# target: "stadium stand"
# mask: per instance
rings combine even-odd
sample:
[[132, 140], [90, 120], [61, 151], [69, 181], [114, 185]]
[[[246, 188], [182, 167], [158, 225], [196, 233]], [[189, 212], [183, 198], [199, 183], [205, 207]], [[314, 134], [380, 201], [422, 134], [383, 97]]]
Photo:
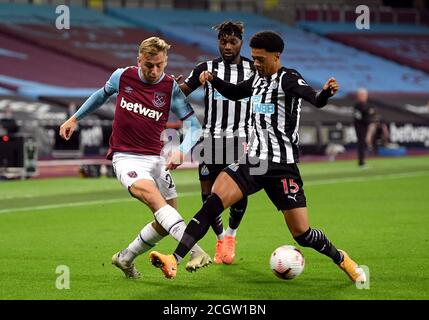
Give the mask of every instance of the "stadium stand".
[[370, 29], [363, 32], [357, 29], [354, 24], [350, 23], [303, 22], [298, 25], [308, 31], [323, 35], [328, 38], [356, 48], [382, 57], [410, 67], [422, 70], [429, 73], [429, 27], [420, 25], [400, 24], [371, 24]]
[[[320, 88], [328, 76], [336, 76], [341, 86], [340, 94], [324, 108], [319, 110], [303, 102], [301, 113], [300, 139], [303, 153], [323, 154], [331, 141], [352, 149], [356, 140], [352, 124], [354, 93], [358, 87], [366, 87], [370, 93], [371, 101], [383, 118], [388, 119], [393, 142], [419, 148], [429, 145], [429, 107], [429, 75], [424, 72], [427, 65], [427, 27], [402, 23], [400, 28], [385, 24], [373, 24], [370, 32], [358, 35], [350, 23], [337, 23], [307, 19], [292, 27], [278, 21], [247, 12], [214, 12], [198, 10], [170, 10], [114, 7], [111, 1], [107, 1], [106, 13], [81, 7], [71, 7], [71, 30], [59, 30], [55, 28], [55, 5], [33, 5], [0, 4], [0, 106], [12, 103], [15, 109], [26, 108], [26, 112], [18, 113], [21, 126], [28, 132], [38, 128], [39, 155], [49, 160], [58, 146], [51, 144], [52, 137], [56, 135], [58, 126], [64, 118], [70, 104], [80, 105], [93, 91], [101, 86], [116, 67], [135, 64], [137, 46], [142, 39], [155, 35], [163, 36], [171, 45], [167, 73], [187, 75], [198, 62], [218, 56], [217, 34], [211, 27], [226, 20], [245, 21], [245, 35], [242, 55], [250, 56], [249, 40], [252, 34], [263, 29], [271, 29], [280, 33], [286, 41], [286, 49], [282, 57], [284, 66], [298, 69], [312, 86]], [[109, 103], [81, 123], [79, 156], [96, 158], [95, 163], [100, 164], [106, 148], [115, 103], [113, 97]], [[198, 90], [189, 98], [199, 118], [203, 118], [202, 90]], [[33, 113], [36, 101], [42, 110], [47, 110], [45, 122], [42, 113]], [[389, 57], [373, 50], [381, 48]], [[240, 8], [232, 5], [228, 8]]]
[[[300, 30], [260, 16], [248, 13], [219, 13], [196, 10], [169, 10], [114, 8], [108, 8], [106, 12], [114, 17], [123, 19], [149, 29], [192, 45], [197, 45], [201, 48], [215, 54], [217, 53], [216, 33], [212, 31], [210, 27], [225, 20], [240, 20], [245, 22], [245, 43], [249, 42], [250, 35], [262, 29], [271, 29], [281, 33], [286, 41], [285, 53], [282, 57], [284, 65], [298, 69], [307, 79], [315, 87], [321, 87], [328, 76], [335, 75], [342, 86], [342, 94], [349, 94], [355, 91], [360, 87], [365, 87], [374, 94], [384, 94], [393, 92], [404, 94], [427, 94], [429, 86], [429, 76], [421, 71], [406, 67], [325, 38], [321, 36]], [[245, 56], [250, 56], [250, 48], [244, 44], [242, 52]]]
[[[0, 86], [4, 85], [16, 90], [21, 89], [20, 93], [24, 95], [24, 90], [39, 87], [45, 87], [90, 88], [100, 87], [100, 80], [109, 76], [108, 72], [101, 69], [42, 48], [37, 47], [25, 42], [17, 40], [11, 37], [0, 34], [0, 42], [2, 45], [0, 64], [1, 73], [0, 78]], [[88, 75], [82, 78], [82, 74]]]
[[414, 8], [393, 8], [389, 6], [383, 6], [383, 1], [377, 0], [367, 1], [363, 2], [358, 0], [350, 0], [346, 1], [336, 0], [326, 0], [322, 2], [303, 0], [296, 4], [295, 20], [301, 22], [321, 22], [352, 23], [356, 22], [356, 8], [361, 5], [367, 6], [370, 10], [370, 21], [377, 23], [383, 23], [418, 24], [423, 22], [427, 23], [429, 18], [427, 12]]
[[[5, 24], [12, 24], [16, 25], [23, 24], [42, 24], [55, 26], [55, 22], [58, 16], [56, 12], [56, 6], [52, 5], [35, 5], [27, 4], [5, 3], [0, 3], [0, 21]], [[102, 14], [97, 11], [87, 9], [81, 6], [70, 5], [70, 26], [85, 26], [93, 28], [98, 27], [110, 28], [117, 27], [129, 27], [133, 26], [125, 21], [118, 20]]]
[[[106, 16], [89, 9], [72, 7], [71, 23], [74, 27], [69, 30], [60, 30], [53, 28], [55, 16], [55, 6], [43, 6], [15, 5], [7, 6], [3, 4], [0, 9], [7, 8], [1, 15], [0, 34], [4, 48], [3, 55], [9, 55], [8, 59], [2, 59], [1, 63], [5, 71], [1, 74], [15, 79], [2, 77], [3, 87], [27, 85], [22, 80], [37, 82], [57, 87], [64, 87], [62, 91], [58, 88], [52, 88], [45, 85], [35, 85], [31, 82], [31, 90], [33, 95], [70, 95], [68, 88], [78, 87], [91, 89], [100, 87], [109, 76], [117, 67], [136, 64], [136, 60], [138, 44], [144, 39], [155, 34], [135, 27], [130, 23]], [[207, 60], [211, 55], [197, 48], [175, 41], [169, 41], [174, 49], [170, 51], [167, 71], [172, 74], [186, 74], [194, 67], [196, 62]], [[82, 90], [79, 95], [84, 96], [88, 95], [88, 90]], [[35, 71], [28, 76], [23, 73], [29, 70]], [[19, 59], [19, 64], [13, 63]], [[60, 73], [60, 68], [64, 73]]]
[[[117, 67], [136, 64], [137, 51], [139, 43], [144, 39], [153, 36], [153, 33], [141, 29], [128, 27], [104, 28], [74, 27], [65, 37], [64, 31], [58, 30], [47, 25], [35, 25], [21, 24], [18, 28], [0, 24], [0, 33], [4, 33], [23, 40], [62, 54], [105, 69], [109, 71], [114, 71]], [[194, 67], [196, 62], [202, 61], [208, 59], [211, 55], [196, 48], [191, 47], [175, 41], [169, 41], [172, 45], [173, 50], [169, 53], [168, 71], [173, 74], [187, 73]]]

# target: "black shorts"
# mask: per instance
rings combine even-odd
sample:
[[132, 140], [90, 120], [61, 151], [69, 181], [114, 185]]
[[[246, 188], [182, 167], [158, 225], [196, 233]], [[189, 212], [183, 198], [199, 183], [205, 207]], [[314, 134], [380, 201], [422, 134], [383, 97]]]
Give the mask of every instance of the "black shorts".
[[266, 193], [278, 210], [285, 210], [297, 208], [306, 207], [306, 198], [304, 193], [303, 184], [297, 164], [284, 164], [269, 162], [264, 174], [257, 174], [257, 166], [247, 163], [233, 163], [223, 170], [238, 184], [244, 196], [248, 196], [261, 190], [264, 189]]
[[193, 155], [192, 160], [199, 162], [199, 177], [200, 181], [215, 180], [218, 175], [229, 165], [235, 161], [244, 157], [245, 157], [247, 138], [236, 137], [234, 138], [227, 138], [211, 139], [209, 138], [201, 139], [194, 148], [192, 155]]
[[214, 181], [220, 173], [221, 172], [229, 165], [227, 164], [212, 164], [200, 163], [199, 166], [199, 180], [202, 181]]

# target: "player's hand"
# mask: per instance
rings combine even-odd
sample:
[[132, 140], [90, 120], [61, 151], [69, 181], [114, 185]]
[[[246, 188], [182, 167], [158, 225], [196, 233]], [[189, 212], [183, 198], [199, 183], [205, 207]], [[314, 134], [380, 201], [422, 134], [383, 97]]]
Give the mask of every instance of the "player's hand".
[[206, 81], [212, 81], [213, 79], [213, 75], [208, 71], [205, 71], [201, 72], [201, 73], [199, 77], [200, 83], [204, 85]]
[[331, 96], [335, 95], [339, 88], [339, 85], [334, 77], [330, 77], [332, 78], [329, 78], [323, 87], [323, 90], [329, 90], [329, 92]]
[[77, 126], [77, 119], [73, 116], [66, 121], [60, 126], [59, 135], [64, 139], [68, 141], [75, 130]]
[[183, 75], [180, 75], [176, 77], [175, 75], [171, 75], [171, 76], [175, 81], [179, 83], [182, 79], [183, 77]]
[[175, 169], [183, 163], [184, 159], [184, 154], [179, 150], [174, 150], [169, 156], [166, 163], [166, 170], [173, 170]]

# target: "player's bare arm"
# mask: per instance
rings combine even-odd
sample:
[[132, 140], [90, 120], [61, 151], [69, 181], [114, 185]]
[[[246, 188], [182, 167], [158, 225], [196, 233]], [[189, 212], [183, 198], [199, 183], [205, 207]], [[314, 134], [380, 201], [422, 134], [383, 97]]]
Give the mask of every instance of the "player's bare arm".
[[75, 116], [71, 116], [68, 120], [63, 123], [60, 127], [59, 135], [64, 139], [67, 140], [69, 140], [75, 130], [77, 126], [78, 121]]
[[[59, 134], [64, 140], [69, 140], [75, 130], [76, 130], [78, 121], [85, 117], [87, 115], [93, 112], [102, 106], [108, 99], [112, 93], [107, 93], [105, 87], [103, 87], [93, 93], [83, 104], [77, 111], [74, 115], [73, 115], [60, 126]], [[122, 69], [117, 69], [113, 74], [106, 85], [110, 85], [109, 81], [113, 79], [114, 75], [118, 76]], [[112, 91], [116, 89], [111, 88]]]

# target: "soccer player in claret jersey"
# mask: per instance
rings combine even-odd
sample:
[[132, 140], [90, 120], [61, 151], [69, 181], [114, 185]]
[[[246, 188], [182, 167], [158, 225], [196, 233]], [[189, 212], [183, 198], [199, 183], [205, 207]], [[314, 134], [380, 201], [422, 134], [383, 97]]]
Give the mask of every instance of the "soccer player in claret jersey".
[[366, 281], [366, 277], [362, 269], [342, 250], [337, 250], [322, 231], [310, 228], [309, 224], [303, 184], [297, 164], [298, 160], [298, 134], [301, 100], [302, 98], [319, 108], [325, 106], [329, 98], [337, 92], [339, 86], [334, 78], [329, 78], [319, 93], [312, 89], [296, 70], [284, 68], [281, 64], [280, 56], [284, 48], [284, 42], [276, 32], [264, 31], [254, 35], [251, 39], [250, 44], [256, 70], [256, 74], [247, 80], [235, 85], [223, 81], [208, 71], [203, 71], [200, 76], [200, 81], [204, 84], [207, 80], [225, 97], [234, 100], [251, 97], [254, 134], [251, 139], [248, 157], [242, 163], [233, 163], [220, 174], [214, 183], [211, 195], [188, 225], [181, 240], [173, 255], [164, 255], [155, 251], [151, 252], [150, 257], [154, 266], [161, 268], [166, 278], [175, 278], [177, 270], [177, 265], [195, 243], [205, 235], [211, 223], [220, 212], [245, 196], [250, 195], [264, 189], [272, 202], [283, 214], [286, 223], [293, 237], [299, 245], [312, 248], [329, 257], [354, 281]]
[[[199, 143], [199, 148], [194, 149], [202, 152], [196, 156], [201, 157], [199, 165], [199, 177], [201, 188], [201, 193], [203, 204], [211, 192], [211, 189], [216, 178], [226, 166], [238, 159], [246, 152], [249, 133], [251, 128], [250, 105], [250, 98], [237, 101], [228, 100], [217, 92], [208, 81], [204, 87], [205, 95], [205, 110], [203, 126], [203, 135]], [[187, 79], [179, 86], [186, 96], [201, 86], [199, 75], [206, 70], [211, 72], [227, 82], [235, 84], [248, 79], [254, 74], [252, 60], [240, 55], [244, 28], [242, 22], [234, 22], [228, 21], [213, 27], [218, 33], [218, 37], [220, 57], [198, 64]], [[221, 215], [217, 216], [212, 225], [211, 225], [217, 237], [214, 259], [215, 264], [232, 264], [235, 258], [236, 233], [247, 206], [247, 196], [230, 207], [229, 227], [224, 231]]]
[[[135, 239], [127, 248], [113, 255], [112, 263], [124, 272], [125, 276], [131, 278], [139, 278], [140, 274], [133, 262], [135, 258], [156, 245], [164, 237], [169, 234], [179, 242], [186, 227], [184, 220], [177, 210], [177, 195], [175, 186], [169, 169], [174, 169], [182, 163], [184, 156], [200, 138], [201, 126], [175, 80], [164, 73], [167, 62], [167, 50], [171, 47], [165, 41], [157, 37], [152, 37], [145, 40], [140, 44], [137, 60], [139, 67], [133, 66], [117, 69], [103, 87], [90, 96], [74, 115], [60, 126], [60, 135], [68, 141], [76, 127], [78, 121], [101, 106], [112, 94], [117, 93], [115, 114], [107, 159], [111, 159], [117, 178], [133, 197], [146, 204], [151, 210], [155, 219], [143, 227]], [[167, 161], [161, 156], [163, 145], [160, 137], [166, 125], [171, 110], [182, 121], [188, 130], [181, 145], [171, 153]], [[196, 244], [192, 249], [191, 258], [186, 267], [188, 271], [194, 271], [211, 263], [211, 258]]]

